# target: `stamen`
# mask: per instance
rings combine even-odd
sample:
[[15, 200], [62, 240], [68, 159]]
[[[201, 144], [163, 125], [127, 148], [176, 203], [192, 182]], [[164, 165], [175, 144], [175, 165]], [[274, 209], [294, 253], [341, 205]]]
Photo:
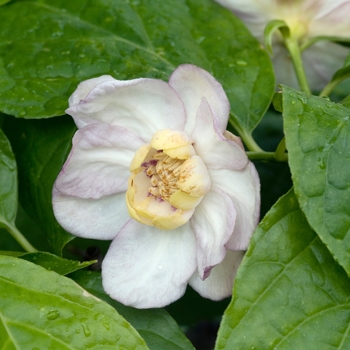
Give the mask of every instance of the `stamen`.
[[149, 166], [151, 167], [147, 168], [146, 173], [148, 176], [152, 176], [152, 175], [156, 174], [156, 166], [152, 165], [154, 166]]
[[159, 181], [155, 175], [153, 175], [150, 180], [151, 183], [154, 187], [157, 186], [157, 185]]
[[163, 200], [169, 200], [170, 196], [178, 190], [177, 184], [179, 176], [181, 172], [181, 167], [184, 162], [185, 161], [174, 158], [167, 155], [161, 151], [159, 151], [152, 156], [151, 160], [142, 164], [143, 167], [145, 167], [146, 174], [150, 177], [150, 182], [152, 186], [149, 189], [149, 193], [155, 197], [160, 198]]

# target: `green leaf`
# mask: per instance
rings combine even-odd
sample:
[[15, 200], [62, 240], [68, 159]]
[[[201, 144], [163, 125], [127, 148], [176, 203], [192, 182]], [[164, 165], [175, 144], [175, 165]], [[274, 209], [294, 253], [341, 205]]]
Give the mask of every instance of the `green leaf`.
[[18, 257], [24, 254], [23, 253], [22, 251], [14, 251], [4, 250], [0, 250], [0, 255], [4, 255], [9, 256]]
[[350, 281], [343, 269], [336, 263], [328, 250], [309, 226], [299, 206], [293, 190], [279, 200], [262, 221], [254, 234], [248, 251], [237, 274], [232, 302], [226, 311], [219, 331], [216, 349], [233, 349], [286, 350], [305, 349], [309, 350], [330, 349], [348, 349], [350, 345], [349, 325], [350, 313]]
[[275, 110], [282, 113], [283, 111], [282, 94], [280, 92], [276, 92], [274, 95], [273, 100], [273, 106]]
[[194, 350], [194, 349], [190, 342], [182, 332], [177, 324], [169, 314], [163, 309], [153, 309], [141, 310], [126, 306], [110, 298], [104, 291], [102, 287], [101, 274], [96, 272], [88, 271], [78, 271], [75, 273], [69, 276], [77, 282], [77, 283], [94, 295], [112, 305], [125, 319], [129, 321], [132, 325], [144, 339], [151, 350], [181, 350]]
[[46, 252], [38, 252], [34, 253], [30, 253], [22, 254], [20, 258], [34, 263], [43, 267], [47, 269], [47, 270], [51, 270], [61, 275], [65, 275], [84, 268], [89, 266], [95, 263], [97, 261], [91, 261], [81, 262], [73, 260], [68, 260]]
[[311, 227], [315, 230], [339, 263], [350, 273], [350, 257], [349, 253], [350, 245], [350, 170], [349, 166], [350, 148], [349, 138], [350, 130], [350, 109], [342, 105], [331, 102], [327, 99], [307, 95], [287, 87], [283, 87], [283, 113], [287, 148], [289, 153], [289, 161], [296, 193], [301, 207], [305, 214]]
[[7, 4], [9, 2], [13, 0], [0, 0], [0, 6]]
[[6, 344], [8, 349], [46, 349], [65, 350], [72, 349], [76, 350], [97, 349], [148, 349], [144, 341], [132, 327], [111, 306], [91, 295], [71, 280], [26, 261], [10, 257], [0, 256], [0, 288], [1, 292], [0, 305], [0, 337], [2, 344]]
[[227, 10], [210, 0], [169, 0], [165, 1], [147, 0], [136, 1], [122, 0], [111, 1], [99, 0], [89, 2], [78, 0], [41, 0], [18, 0], [3, 8], [0, 14], [0, 110], [7, 114], [28, 118], [38, 118], [62, 115], [67, 106], [68, 97], [82, 80], [108, 73], [118, 79], [128, 79], [146, 77], [168, 79], [171, 72], [181, 63], [193, 63], [211, 72], [223, 85], [231, 102], [235, 121], [248, 131], [254, 129], [270, 103], [274, 90], [274, 80], [271, 62], [265, 51], [240, 21]]
[[13, 226], [16, 217], [17, 209], [17, 167], [15, 159], [10, 144], [8, 140], [0, 128], [0, 227], [8, 228], [9, 226]]
[[71, 147], [71, 141], [76, 128], [72, 120], [69, 116], [65, 116], [58, 118], [35, 120], [28, 120], [18, 119], [7, 117], [4, 123], [4, 127], [13, 147], [16, 158], [19, 171], [20, 197], [21, 204], [27, 213], [40, 224], [47, 239], [56, 255], [61, 255], [61, 251], [65, 244], [75, 237], [63, 230], [57, 222], [54, 216], [52, 206], [52, 199], [51, 195], [54, 181], [59, 173]]
[[[7, 230], [17, 241], [22, 247], [24, 249], [29, 252], [36, 250], [26, 239], [18, 229], [15, 224], [18, 203], [17, 194], [17, 165], [9, 142], [2, 130], [0, 128], [0, 232], [3, 242], [8, 241], [4, 236], [4, 230], [1, 230], [3, 228]], [[2, 249], [5, 249], [6, 244], [2, 243]]]

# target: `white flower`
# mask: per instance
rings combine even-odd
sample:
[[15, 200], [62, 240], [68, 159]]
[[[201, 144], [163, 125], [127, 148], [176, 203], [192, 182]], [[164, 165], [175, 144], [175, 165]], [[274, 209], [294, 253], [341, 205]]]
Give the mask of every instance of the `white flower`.
[[73, 117], [78, 128], [73, 140], [72, 150], [55, 183], [53, 191], [53, 205], [56, 218], [67, 231], [77, 236], [105, 240], [113, 240], [102, 265], [103, 286], [111, 297], [125, 304], [140, 308], [162, 307], [182, 297], [188, 283], [203, 296], [217, 301], [230, 295], [234, 276], [257, 222], [260, 203], [258, 175], [253, 165], [248, 159], [238, 138], [225, 131], [229, 113], [229, 103], [221, 85], [207, 72], [193, 65], [182, 65], [173, 72], [168, 83], [154, 79], [138, 79], [120, 82], [107, 75], [82, 82], [70, 98], [67, 112]]
[[[350, 0], [215, 0], [230, 10], [243, 20], [254, 36], [263, 43], [263, 35], [266, 24], [272, 20], [284, 20], [291, 29], [291, 33], [302, 44], [315, 37], [322, 36], [350, 37], [350, 23], [349, 19], [350, 5]], [[349, 50], [341, 45], [327, 41], [319, 41], [305, 49], [302, 55], [304, 66], [311, 90], [321, 90], [331, 79], [334, 73], [342, 67]], [[280, 38], [273, 47], [273, 62], [275, 70], [277, 83], [282, 83], [295, 87], [299, 87], [289, 55]]]

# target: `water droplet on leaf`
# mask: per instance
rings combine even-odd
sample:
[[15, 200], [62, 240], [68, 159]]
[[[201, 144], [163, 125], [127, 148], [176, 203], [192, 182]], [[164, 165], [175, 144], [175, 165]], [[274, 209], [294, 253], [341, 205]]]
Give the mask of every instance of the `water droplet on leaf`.
[[58, 310], [52, 309], [54, 310], [51, 310], [48, 312], [46, 317], [48, 318], [46, 319], [53, 320], [54, 320], [58, 318], [60, 314]]

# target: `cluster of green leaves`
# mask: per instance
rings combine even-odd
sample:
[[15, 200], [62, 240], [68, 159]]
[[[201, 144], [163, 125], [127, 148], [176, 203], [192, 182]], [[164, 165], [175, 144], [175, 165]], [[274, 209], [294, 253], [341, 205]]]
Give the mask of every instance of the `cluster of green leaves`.
[[[76, 129], [70, 117], [64, 114], [69, 96], [82, 80], [105, 74], [121, 79], [148, 77], [167, 80], [174, 69], [182, 63], [192, 63], [209, 71], [221, 82], [231, 103], [231, 123], [244, 139], [251, 140], [253, 131], [258, 144], [268, 150], [274, 150], [282, 137], [282, 116], [269, 107], [276, 88], [271, 62], [267, 53], [237, 18], [211, 0], [55, 0], [0, 0], [0, 137], [0, 283], [0, 346], [5, 349], [115, 349], [194, 349], [167, 310], [136, 310], [111, 300], [102, 289], [100, 273], [83, 270], [95, 261], [78, 262], [71, 253], [78, 252], [82, 257], [87, 244], [76, 240], [61, 228], [54, 218], [51, 202], [52, 185], [70, 150], [72, 137]], [[350, 232], [349, 201], [350, 173], [346, 163], [350, 156], [348, 144], [350, 110], [349, 103], [337, 104], [325, 98], [310, 96], [284, 86], [275, 106], [282, 112], [290, 168], [294, 187], [269, 210], [272, 204], [292, 186], [287, 164], [256, 162], [262, 184], [262, 212], [268, 212], [257, 229], [236, 278], [233, 298], [224, 315], [216, 345], [218, 349], [284, 349], [349, 348], [350, 293]], [[228, 302], [204, 304], [198, 296], [188, 295], [168, 309], [182, 325], [221, 315]], [[348, 62], [334, 77], [333, 82], [341, 81], [349, 72]], [[99, 243], [102, 252], [109, 245]]]

